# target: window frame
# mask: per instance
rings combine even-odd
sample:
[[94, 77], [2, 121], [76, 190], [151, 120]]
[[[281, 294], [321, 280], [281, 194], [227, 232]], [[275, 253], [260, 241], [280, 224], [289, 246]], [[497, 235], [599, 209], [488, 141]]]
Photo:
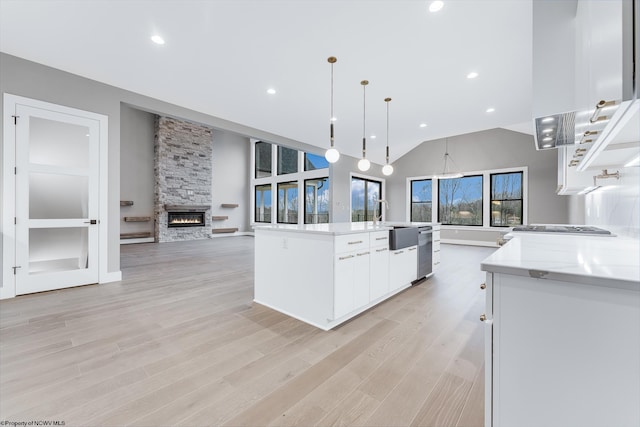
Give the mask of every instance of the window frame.
[[[253, 185], [253, 194], [254, 198], [253, 209], [254, 213], [253, 220], [254, 223], [262, 224], [271, 223], [273, 215], [273, 185], [270, 183], [262, 183], [260, 184]], [[258, 215], [258, 208], [256, 205], [256, 199], [257, 191], [258, 187], [265, 187], [267, 186], [269, 187], [271, 203], [270, 207], [271, 209], [270, 217], [269, 221], [259, 221], [257, 217]], [[262, 199], [264, 202], [264, 194]]]
[[[328, 187], [327, 191], [329, 191], [330, 185], [330, 179], [328, 175], [323, 177], [317, 178], [308, 178], [303, 180], [304, 198], [303, 204], [304, 206], [304, 211], [303, 216], [304, 214], [303, 223], [306, 224], [311, 224], [326, 223], [324, 222], [307, 222], [307, 217], [309, 214], [307, 211], [307, 182], [310, 181], [326, 180]], [[330, 205], [328, 202], [327, 217], [327, 224], [329, 221]], [[317, 200], [317, 194], [314, 202], [316, 207], [318, 205]]]
[[[368, 208], [366, 202], [364, 206], [365, 208], [365, 219], [362, 221], [353, 221], [353, 189], [352, 187], [354, 178], [365, 181], [365, 194], [367, 194], [367, 182], [372, 182], [380, 184], [380, 199], [384, 199], [385, 185], [385, 180], [377, 177], [363, 175], [351, 173], [349, 181], [349, 186], [350, 194], [349, 192], [350, 208], [350, 222], [368, 222], [367, 217], [367, 212]], [[382, 209], [382, 221], [385, 217], [385, 209]]]
[[426, 203], [421, 201], [419, 202], [413, 202], [413, 183], [416, 182], [429, 181], [431, 186], [431, 200], [427, 203], [431, 203], [431, 218], [426, 222], [431, 222], [433, 217], [433, 177], [428, 178], [412, 179], [409, 182], [409, 209], [408, 213], [410, 222], [425, 222], [423, 221], [416, 221], [413, 217], [413, 207], [414, 203]]
[[[489, 173], [490, 180], [489, 185], [490, 185], [489, 194], [490, 197], [489, 204], [490, 209], [494, 201], [498, 201], [502, 202], [507, 201], [520, 201], [520, 212], [522, 213], [520, 216], [520, 223], [518, 224], [497, 225], [493, 224], [493, 217], [490, 210], [489, 220], [489, 226], [499, 228], [506, 228], [510, 227], [524, 224], [524, 171], [513, 171], [511, 172], [505, 172]], [[520, 198], [510, 199], [493, 199], [493, 177], [500, 175], [514, 175], [519, 173], [520, 177]]]
[[[485, 202], [484, 185], [485, 181], [484, 178], [484, 174], [463, 174], [463, 176], [459, 178], [450, 178], [445, 180], [441, 179], [437, 179], [438, 191], [437, 207], [438, 207], [437, 213], [438, 223], [449, 226], [481, 227], [485, 226], [484, 225], [484, 200]], [[442, 181], [446, 181], [450, 182], [456, 179], [460, 180], [470, 178], [476, 178], [481, 177], [481, 201], [480, 224], [454, 224], [448, 223], [446, 224], [442, 222], [440, 209], [441, 205], [440, 194], [440, 185]]]
[[[507, 168], [470, 171], [463, 172], [465, 176], [476, 175], [482, 174], [487, 178], [483, 180], [483, 226], [451, 225], [442, 225], [442, 229], [475, 230], [503, 230], [505, 227], [497, 226], [490, 226], [490, 174], [517, 172], [522, 172], [522, 195], [523, 199], [522, 216], [523, 225], [529, 223], [528, 214], [528, 200], [529, 196], [528, 183], [528, 166], [520, 166]], [[432, 200], [434, 201], [432, 209], [432, 219], [428, 222], [438, 223], [439, 202], [438, 179], [433, 177], [433, 175], [419, 175], [406, 177], [405, 192], [405, 221], [411, 221], [411, 181], [416, 180], [432, 179]]]

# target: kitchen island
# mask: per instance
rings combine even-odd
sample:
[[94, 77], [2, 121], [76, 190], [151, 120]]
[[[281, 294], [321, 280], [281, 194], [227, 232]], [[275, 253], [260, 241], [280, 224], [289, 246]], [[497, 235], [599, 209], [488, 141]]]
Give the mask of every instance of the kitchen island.
[[[389, 244], [389, 233], [398, 223], [391, 225], [383, 223], [362, 222], [300, 225], [281, 224], [255, 226], [255, 288], [254, 301], [315, 326], [324, 330], [329, 330], [409, 287], [417, 278], [417, 245], [391, 251]], [[426, 225], [422, 223], [404, 223], [405, 226]], [[439, 251], [439, 244], [433, 248]]]
[[582, 427], [611, 425], [622, 426], [640, 426], [640, 297], [640, 241], [632, 238], [519, 233], [504, 246], [482, 262], [481, 269], [486, 271], [486, 312], [480, 317], [485, 323], [485, 427], [558, 425]]

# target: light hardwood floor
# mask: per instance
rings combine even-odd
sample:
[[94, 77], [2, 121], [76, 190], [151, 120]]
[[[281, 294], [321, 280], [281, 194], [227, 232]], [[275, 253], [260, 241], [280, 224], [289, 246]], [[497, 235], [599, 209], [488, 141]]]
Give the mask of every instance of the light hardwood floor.
[[478, 318], [483, 311], [484, 295], [478, 285], [485, 279], [478, 264], [495, 249], [442, 244], [442, 267], [431, 279], [409, 289], [327, 333], [253, 302], [253, 237], [234, 237], [203, 241], [122, 246], [122, 282], [34, 294], [0, 302], [0, 419], [11, 421], [64, 421], [67, 426], [167, 426], [480, 426], [484, 423], [483, 330]]

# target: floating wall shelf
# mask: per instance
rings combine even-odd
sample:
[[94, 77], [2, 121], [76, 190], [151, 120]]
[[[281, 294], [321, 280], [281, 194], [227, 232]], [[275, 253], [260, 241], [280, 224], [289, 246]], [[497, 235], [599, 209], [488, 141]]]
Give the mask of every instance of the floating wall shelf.
[[238, 231], [238, 228], [214, 228], [213, 230], [212, 228], [212, 233], [215, 234], [229, 233], [233, 233]]
[[139, 217], [124, 217], [124, 221], [127, 222], [147, 222], [151, 220], [151, 217], [147, 216], [143, 216]]

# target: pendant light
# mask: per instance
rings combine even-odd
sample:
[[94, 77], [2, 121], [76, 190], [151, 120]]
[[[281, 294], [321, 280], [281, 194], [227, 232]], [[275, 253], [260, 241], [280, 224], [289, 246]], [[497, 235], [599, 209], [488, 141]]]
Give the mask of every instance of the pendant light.
[[363, 138], [362, 159], [358, 163], [358, 169], [361, 171], [367, 171], [370, 167], [370, 162], [366, 158], [366, 86], [370, 83], [366, 80], [360, 82], [363, 87]]
[[[444, 179], [459, 178], [465, 176], [460, 172], [455, 172], [455, 165], [451, 157], [448, 152], [448, 138], [446, 138], [445, 141], [446, 146], [445, 147], [444, 162], [444, 166], [442, 174], [434, 175], [434, 178], [439, 179]], [[454, 165], [454, 170], [453, 172], [450, 170], [449, 162]]]
[[382, 168], [382, 173], [386, 176], [390, 176], [393, 172], [393, 166], [389, 164], [389, 102], [393, 99], [389, 98], [385, 98], [384, 100], [386, 104], [387, 116], [386, 118], [387, 122], [386, 146], [386, 164]]
[[326, 151], [325, 156], [326, 160], [330, 163], [334, 163], [338, 161], [340, 154], [338, 150], [334, 146], [334, 125], [333, 123], [335, 119], [333, 109], [333, 65], [337, 60], [337, 58], [332, 56], [328, 58], [328, 61], [331, 65], [331, 79], [330, 112], [330, 148]]

